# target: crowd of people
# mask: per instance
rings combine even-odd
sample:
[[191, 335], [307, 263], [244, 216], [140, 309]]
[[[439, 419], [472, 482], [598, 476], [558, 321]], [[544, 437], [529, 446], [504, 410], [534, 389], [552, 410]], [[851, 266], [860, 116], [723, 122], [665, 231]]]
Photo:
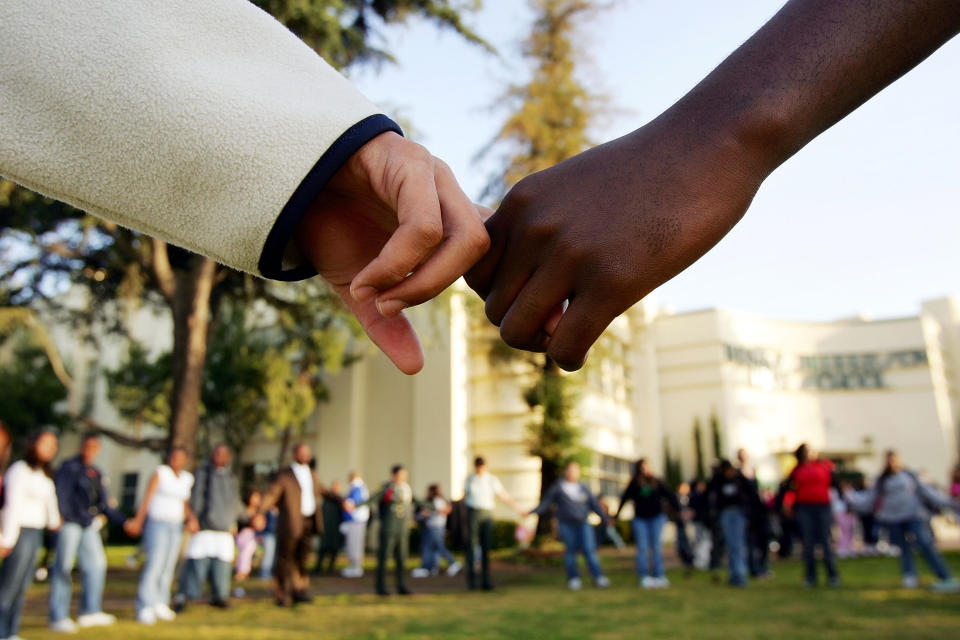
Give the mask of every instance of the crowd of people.
[[[25, 596], [37, 572], [36, 556], [44, 544], [44, 531], [56, 531], [49, 597], [50, 630], [69, 633], [83, 627], [113, 625], [115, 617], [101, 609], [107, 568], [102, 529], [112, 525], [141, 540], [142, 562], [135, 605], [137, 621], [147, 626], [170, 620], [208, 592], [208, 604], [226, 609], [252, 573], [258, 552], [261, 578], [273, 577], [276, 605], [286, 607], [310, 601], [310, 574], [333, 573], [341, 550], [346, 549], [345, 578], [362, 578], [368, 526], [374, 513], [378, 520], [375, 593], [389, 595], [388, 566], [392, 561], [396, 594], [411, 594], [406, 579], [410, 531], [420, 523], [421, 563], [411, 574], [415, 579], [439, 575], [442, 562], [449, 577], [465, 571], [468, 589], [493, 590], [490, 561], [496, 501], [501, 500], [521, 517], [516, 537], [526, 539], [525, 517], [553, 517], [563, 547], [567, 586], [574, 591], [583, 588], [578, 557], [582, 555], [597, 589], [611, 585], [597, 556], [598, 541], [624, 545], [613, 524], [627, 509], [636, 552], [637, 585], [647, 589], [670, 587], [664, 568], [663, 533], [668, 522], [675, 526], [677, 554], [687, 570], [713, 570], [718, 578], [725, 559], [730, 586], [745, 587], [751, 579], [770, 578], [770, 550], [789, 557], [800, 539], [806, 586], [818, 585], [818, 552], [830, 587], [841, 584], [835, 557], [853, 555], [858, 524], [862, 538], [861, 553], [877, 553], [881, 531], [900, 559], [903, 587], [919, 586], [912, 550], [917, 548], [935, 576], [934, 590], [957, 593], [960, 586], [935, 546], [930, 516], [960, 506], [960, 468], [952, 480], [948, 497], [903, 465], [896, 451], [887, 452], [885, 469], [872, 484], [859, 487], [840, 481], [834, 465], [804, 444], [795, 451], [796, 465], [776, 490], [761, 489], [745, 451], [717, 463], [710, 478], [672, 486], [654, 474], [647, 460], [638, 460], [613, 514], [581, 478], [580, 465], [571, 461], [534, 509], [522, 510], [479, 456], [465, 481], [463, 500], [450, 502], [439, 484], [431, 484], [422, 500], [415, 495], [403, 464], [392, 467], [389, 480], [372, 493], [358, 473], [351, 474], [345, 489], [338, 481], [325, 486], [317, 475], [310, 446], [300, 443], [292, 448], [292, 462], [277, 472], [267, 486], [242, 493], [228, 446], [219, 444], [193, 474], [187, 470], [188, 452], [176, 446], [152, 475], [134, 516], [128, 517], [114, 507], [96, 462], [101, 440], [93, 432], [82, 437], [78, 454], [51, 468], [60, 444], [52, 430], [34, 434], [20, 459], [2, 474], [0, 528], [0, 639], [17, 639]], [[460, 528], [466, 558], [462, 565], [446, 546], [450, 528]], [[73, 565], [79, 569], [82, 594], [77, 619], [70, 618]], [[7, 466], [11, 439], [0, 423], [0, 468]], [[320, 541], [313, 571], [307, 568], [317, 537]]]

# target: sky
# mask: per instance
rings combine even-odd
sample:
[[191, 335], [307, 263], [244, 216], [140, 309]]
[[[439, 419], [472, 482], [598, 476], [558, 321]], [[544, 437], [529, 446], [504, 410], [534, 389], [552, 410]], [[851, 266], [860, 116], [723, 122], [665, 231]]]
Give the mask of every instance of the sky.
[[[746, 216], [732, 232], [705, 257], [655, 292], [657, 304], [679, 311], [721, 306], [782, 319], [828, 320], [861, 314], [877, 318], [916, 315], [922, 300], [960, 293], [960, 81], [960, 36], [783, 164], [763, 185]], [[398, 64], [354, 72], [351, 77], [366, 94], [388, 112], [412, 124], [414, 137], [451, 166], [469, 196], [478, 198], [493, 166], [474, 158], [493, 137], [507, 114], [496, 105], [506, 86], [529, 78], [529, 64], [519, 55], [519, 44], [530, 28], [532, 14], [524, 0], [486, 0], [482, 10], [468, 19], [470, 25], [498, 49], [498, 58], [427, 22], [385, 31], [385, 47], [396, 55]], [[750, 0], [720, 3], [710, 0], [621, 0], [582, 26], [578, 35], [589, 58], [580, 70], [581, 78], [594, 90], [606, 95], [612, 109], [593, 130], [598, 143], [627, 133], [648, 122], [682, 96], [777, 11], [783, 2]]]

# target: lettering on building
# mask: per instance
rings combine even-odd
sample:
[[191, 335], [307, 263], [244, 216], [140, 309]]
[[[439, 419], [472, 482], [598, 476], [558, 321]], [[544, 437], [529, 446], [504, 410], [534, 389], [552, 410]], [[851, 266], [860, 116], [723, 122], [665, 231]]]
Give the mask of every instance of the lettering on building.
[[793, 388], [827, 390], [888, 389], [885, 374], [892, 370], [918, 367], [928, 365], [927, 354], [924, 349], [908, 349], [886, 352], [877, 352], [813, 355], [798, 355], [786, 354], [775, 349], [754, 348], [725, 344], [726, 361], [749, 369], [748, 381], [751, 385], [784, 389]]

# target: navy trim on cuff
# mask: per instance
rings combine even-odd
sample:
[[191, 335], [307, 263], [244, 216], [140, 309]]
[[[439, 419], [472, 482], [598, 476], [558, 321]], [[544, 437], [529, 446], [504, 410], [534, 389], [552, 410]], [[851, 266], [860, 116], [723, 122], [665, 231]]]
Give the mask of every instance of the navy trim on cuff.
[[292, 269], [283, 270], [283, 259], [288, 245], [291, 241], [302, 218], [336, 172], [364, 145], [379, 134], [391, 131], [403, 135], [401, 128], [386, 115], [378, 114], [367, 117], [349, 128], [330, 146], [304, 178], [280, 213], [265, 241], [258, 265], [261, 275], [266, 278], [283, 281], [303, 280], [318, 275], [313, 266], [306, 262]]

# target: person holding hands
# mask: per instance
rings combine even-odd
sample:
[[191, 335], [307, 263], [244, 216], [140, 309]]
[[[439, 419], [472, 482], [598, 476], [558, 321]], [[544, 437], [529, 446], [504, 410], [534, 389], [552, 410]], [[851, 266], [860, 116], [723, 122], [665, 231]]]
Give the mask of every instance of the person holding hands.
[[[466, 544], [466, 572], [468, 589], [479, 589], [490, 590], [494, 588], [491, 580], [489, 560], [489, 553], [492, 547], [493, 529], [493, 512], [498, 498], [509, 506], [520, 516], [527, 515], [506, 491], [499, 479], [490, 472], [483, 457], [477, 456], [474, 461], [475, 472], [466, 478], [464, 492], [464, 502], [467, 509], [467, 518], [468, 534]], [[476, 552], [479, 548], [480, 553], [481, 569], [481, 583], [477, 585], [476, 566]]]
[[142, 547], [145, 558], [138, 584], [136, 607], [137, 620], [146, 625], [152, 625], [159, 621], [172, 620], [177, 616], [170, 606], [172, 584], [176, 567], [180, 554], [184, 524], [191, 535], [200, 531], [199, 523], [190, 506], [191, 494], [195, 476], [185, 469], [189, 456], [183, 447], [173, 447], [168, 454], [166, 464], [159, 466], [151, 477], [137, 512], [130, 527], [130, 533], [143, 536]]
[[37, 433], [30, 439], [23, 459], [14, 463], [5, 473], [3, 483], [4, 497], [3, 508], [0, 514], [0, 558], [4, 559], [0, 567], [0, 640], [18, 638], [26, 594], [34, 579], [38, 552], [42, 544], [44, 530], [59, 531], [61, 520], [51, 464], [58, 452], [59, 440], [54, 432], [48, 430]]
[[604, 574], [597, 557], [595, 532], [588, 519], [591, 512], [595, 513], [606, 523], [608, 518], [596, 497], [580, 478], [580, 465], [572, 460], [565, 466], [563, 476], [549, 488], [538, 506], [526, 514], [542, 516], [555, 506], [560, 536], [564, 546], [564, 561], [569, 589], [576, 591], [583, 588], [577, 560], [578, 553], [584, 556], [596, 587], [605, 588], [610, 586], [610, 581]]

